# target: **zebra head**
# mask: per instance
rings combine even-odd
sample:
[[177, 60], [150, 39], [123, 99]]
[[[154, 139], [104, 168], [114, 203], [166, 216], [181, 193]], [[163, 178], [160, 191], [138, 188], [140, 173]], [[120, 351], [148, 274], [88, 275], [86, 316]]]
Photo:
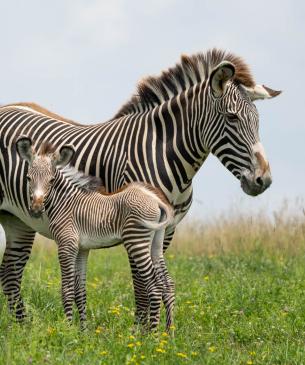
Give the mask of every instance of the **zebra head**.
[[30, 201], [29, 211], [32, 216], [37, 218], [41, 216], [45, 209], [44, 204], [45, 200], [48, 195], [53, 184], [57, 167], [64, 167], [70, 162], [74, 154], [74, 149], [69, 145], [62, 146], [59, 151], [51, 144], [46, 142], [42, 143], [37, 151], [33, 148], [31, 139], [27, 137], [20, 137], [16, 143], [17, 151], [21, 159], [27, 161], [28, 165], [28, 169], [26, 177], [29, 185]]
[[210, 127], [210, 129], [216, 131], [209, 143], [209, 149], [222, 163], [231, 172], [240, 180], [243, 191], [249, 195], [255, 196], [262, 193], [270, 186], [272, 182], [270, 166], [259, 137], [259, 116], [254, 101], [258, 99], [267, 99], [272, 98], [280, 94], [280, 91], [275, 91], [267, 87], [259, 85], [248, 87], [234, 80], [235, 66], [230, 62], [224, 61], [212, 70], [209, 80], [209, 85], [210, 95], [216, 115], [213, 121], [216, 125]]

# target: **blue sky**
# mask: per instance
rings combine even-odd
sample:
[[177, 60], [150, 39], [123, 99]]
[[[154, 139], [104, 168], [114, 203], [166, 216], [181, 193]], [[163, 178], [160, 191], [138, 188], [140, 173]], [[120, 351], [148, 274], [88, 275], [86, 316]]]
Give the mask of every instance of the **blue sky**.
[[305, 124], [303, 109], [304, 102], [305, 28], [304, 24], [305, 8], [303, 1], [230, 1], [158, 0], [154, 1], [122, 0], [103, 1], [91, 0], [16, 1], [12, 0], [0, 3], [1, 20], [0, 25], [1, 42], [0, 73], [0, 104], [18, 101], [34, 101], [58, 113], [82, 122], [102, 122], [111, 117], [135, 89], [136, 82], [142, 77], [151, 74], [159, 74], [162, 69], [172, 66], [179, 60], [181, 53], [194, 53], [216, 46], [233, 52], [243, 57], [250, 65], [257, 82], [283, 91], [282, 95], [273, 100], [257, 102], [260, 118], [261, 139], [270, 161], [274, 181], [271, 187], [260, 197], [254, 198], [246, 196], [239, 187], [239, 183], [213, 156], [209, 157], [194, 180], [194, 202], [191, 211], [192, 216], [208, 218], [237, 206], [246, 211], [272, 210], [277, 208], [285, 198], [292, 201], [297, 197], [304, 197], [305, 180], [304, 153]]

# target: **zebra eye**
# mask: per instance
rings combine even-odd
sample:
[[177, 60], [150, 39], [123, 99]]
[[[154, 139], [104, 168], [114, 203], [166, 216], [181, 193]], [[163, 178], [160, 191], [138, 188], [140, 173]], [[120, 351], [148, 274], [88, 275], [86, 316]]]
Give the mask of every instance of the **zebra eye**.
[[31, 181], [31, 178], [28, 174], [26, 177], [27, 181]]
[[56, 178], [51, 178], [50, 180], [50, 184], [53, 184], [55, 179]]

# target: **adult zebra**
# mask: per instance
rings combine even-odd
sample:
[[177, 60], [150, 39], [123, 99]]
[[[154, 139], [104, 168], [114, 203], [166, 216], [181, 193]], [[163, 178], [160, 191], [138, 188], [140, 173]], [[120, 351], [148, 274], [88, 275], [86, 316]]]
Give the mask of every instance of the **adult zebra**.
[[[241, 187], [247, 194], [254, 195], [262, 193], [271, 183], [270, 168], [259, 139], [258, 126], [258, 114], [253, 100], [273, 97], [281, 93], [262, 86], [256, 85], [248, 67], [240, 57], [216, 49], [188, 57], [183, 55], [179, 64], [162, 73], [160, 77], [150, 77], [138, 83], [137, 92], [119, 111], [114, 118], [102, 124], [92, 125], [81, 125], [65, 119], [34, 104], [14, 104], [0, 108], [0, 159], [1, 211], [0, 220], [6, 233], [6, 249], [0, 269], [0, 277], [4, 293], [8, 296], [10, 309], [14, 310], [18, 319], [23, 318], [25, 311], [20, 292], [22, 273], [30, 254], [35, 232], [46, 233], [47, 219], [36, 220], [31, 217], [26, 208], [29, 204], [29, 195], [25, 183], [27, 167], [17, 154], [14, 142], [19, 135], [25, 135], [36, 141], [47, 140], [58, 146], [69, 143], [74, 146], [76, 152], [73, 164], [87, 174], [95, 175], [101, 178], [107, 191], [114, 191], [126, 183], [134, 181], [143, 181], [161, 189], [175, 208], [175, 218], [172, 226], [167, 229], [164, 241], [164, 250], [170, 243], [176, 226], [189, 209], [192, 199], [192, 179], [211, 151], [241, 182]], [[136, 318], [141, 318], [141, 309], [149, 300], [141, 289], [136, 294]], [[129, 257], [136, 289], [141, 284], [137, 282], [137, 274], [133, 260]]]

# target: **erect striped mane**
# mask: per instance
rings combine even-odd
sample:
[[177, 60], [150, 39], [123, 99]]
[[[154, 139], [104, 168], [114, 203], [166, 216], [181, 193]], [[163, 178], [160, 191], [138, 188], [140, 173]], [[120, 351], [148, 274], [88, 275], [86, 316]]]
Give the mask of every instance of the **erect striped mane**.
[[190, 56], [182, 55], [180, 63], [173, 67], [162, 72], [160, 76], [156, 77], [151, 76], [143, 79], [138, 83], [136, 92], [127, 103], [124, 104], [115, 116], [115, 118], [145, 110], [149, 110], [162, 103], [192, 86], [205, 80], [209, 77], [210, 72], [221, 62], [226, 60], [235, 65], [235, 72], [234, 81], [249, 87], [254, 87], [255, 83], [248, 66], [241, 58], [231, 53], [216, 49], [212, 49], [204, 53], [200, 53]]
[[71, 165], [67, 165], [67, 166], [61, 169], [60, 170], [63, 176], [72, 184], [76, 187], [87, 191], [99, 191], [103, 189], [102, 184], [102, 182], [100, 178], [89, 175], [87, 175], [83, 172], [78, 170], [73, 166]]
[[166, 196], [160, 189], [156, 188], [149, 184], [141, 182], [135, 182], [124, 185], [115, 191], [113, 192], [107, 192], [102, 182], [99, 178], [87, 175], [83, 172], [79, 171], [74, 167], [69, 165], [64, 168], [60, 171], [67, 180], [76, 187], [88, 191], [95, 191], [105, 196], [111, 196], [121, 192], [129, 188], [133, 188], [134, 187], [139, 188], [143, 188], [153, 193], [157, 197], [164, 203], [168, 205], [170, 204]]

